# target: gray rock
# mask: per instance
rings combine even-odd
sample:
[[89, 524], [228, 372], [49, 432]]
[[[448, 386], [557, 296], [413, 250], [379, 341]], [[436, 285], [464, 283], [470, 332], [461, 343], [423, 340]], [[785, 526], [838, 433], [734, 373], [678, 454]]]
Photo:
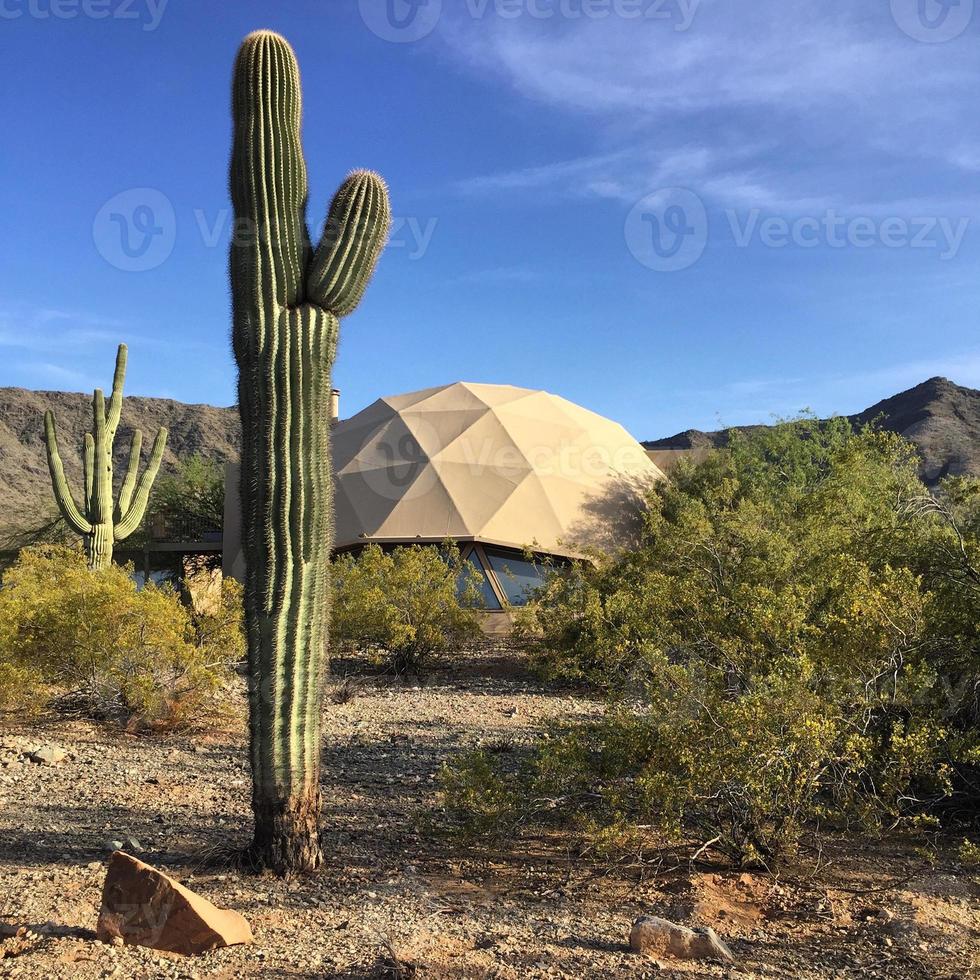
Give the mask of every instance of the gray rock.
[[63, 749], [55, 746], [45, 746], [37, 749], [30, 755], [30, 760], [38, 764], [51, 765], [56, 765], [61, 762], [66, 758], [67, 754]]
[[668, 956], [682, 959], [718, 959], [728, 962], [734, 962], [734, 956], [726, 945], [711, 928], [701, 931], [681, 926], [659, 917], [643, 915], [633, 923], [629, 938], [630, 948], [635, 952], [658, 958]]

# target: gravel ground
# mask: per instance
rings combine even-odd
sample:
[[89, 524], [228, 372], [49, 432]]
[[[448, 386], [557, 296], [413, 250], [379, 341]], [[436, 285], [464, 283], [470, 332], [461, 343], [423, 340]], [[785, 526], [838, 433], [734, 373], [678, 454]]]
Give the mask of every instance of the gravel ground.
[[[324, 773], [326, 868], [317, 876], [286, 881], [240, 874], [226, 858], [247, 841], [249, 783], [241, 728], [197, 738], [138, 739], [83, 721], [59, 721], [0, 733], [0, 976], [28, 978], [275, 977], [291, 978], [444, 977], [642, 977], [945, 978], [980, 976], [980, 883], [943, 851], [929, 863], [904, 839], [827, 845], [821, 870], [799, 869], [780, 880], [720, 868], [664, 867], [639, 876], [574, 860], [571, 841], [552, 836], [491, 852], [461, 845], [423, 830], [439, 767], [448, 756], [467, 745], [530, 741], [549, 718], [594, 714], [600, 707], [588, 699], [540, 684], [510, 661], [480, 654], [464, 672], [435, 672], [421, 686], [363, 678], [352, 701], [326, 704]], [[240, 910], [252, 924], [256, 943], [187, 960], [137, 948], [103, 946], [94, 936], [105, 863], [115, 841], [220, 905]], [[737, 956], [735, 965], [659, 965], [627, 951], [629, 924], [642, 912], [693, 925], [713, 925]], [[31, 762], [27, 755], [39, 746], [62, 748], [67, 757], [53, 766]]]

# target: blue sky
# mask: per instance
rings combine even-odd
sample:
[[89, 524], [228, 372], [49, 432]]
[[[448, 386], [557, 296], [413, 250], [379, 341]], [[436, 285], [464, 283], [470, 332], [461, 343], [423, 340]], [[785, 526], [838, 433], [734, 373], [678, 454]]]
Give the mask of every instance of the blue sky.
[[354, 166], [377, 168], [389, 181], [397, 225], [365, 302], [344, 324], [335, 376], [348, 415], [376, 397], [462, 379], [546, 388], [620, 421], [642, 439], [688, 428], [761, 421], [808, 407], [822, 414], [854, 411], [937, 373], [980, 388], [980, 113], [980, 12], [967, 0], [754, 0], [426, 0], [354, 0], [205, 3], [195, 0], [0, 0], [0, 40], [6, 79], [0, 98], [6, 136], [0, 162], [5, 234], [0, 241], [0, 385], [84, 390], [109, 381], [116, 342], [131, 344], [128, 392], [228, 405], [235, 399], [226, 274], [230, 70], [239, 39], [259, 26], [280, 30], [294, 43], [303, 75], [311, 224], [318, 223], [339, 180]]

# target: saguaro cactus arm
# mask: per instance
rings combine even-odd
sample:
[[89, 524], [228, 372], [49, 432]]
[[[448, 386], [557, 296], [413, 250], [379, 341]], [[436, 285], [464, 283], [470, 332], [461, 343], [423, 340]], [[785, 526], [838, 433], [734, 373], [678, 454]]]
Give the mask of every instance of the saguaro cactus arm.
[[[91, 476], [92, 490], [88, 516], [93, 525], [104, 524], [111, 520], [112, 510], [112, 444], [108, 437], [104, 395], [102, 389], [95, 389], [93, 403], [94, 470]], [[87, 473], [86, 482], [87, 486], [90, 478]]]
[[143, 436], [141, 431], [135, 429], [132, 439], [126, 475], [120, 489], [115, 510], [115, 520], [119, 522], [129, 509], [137, 481], [141, 454]]
[[[71, 528], [80, 535], [92, 534], [92, 525], [80, 512], [66, 478], [58, 447], [55, 417], [51, 410], [45, 412], [45, 431], [48, 463], [55, 497], [60, 511]], [[86, 480], [86, 497], [91, 496]], [[89, 502], [86, 498], [86, 511]]]
[[[388, 235], [391, 217], [387, 188], [381, 176], [368, 170], [353, 171], [338, 190], [330, 206], [323, 234], [310, 263], [309, 236], [306, 223], [307, 175], [301, 140], [302, 98], [298, 66], [288, 41], [269, 31], [259, 31], [246, 38], [237, 57], [233, 95], [235, 131], [231, 179], [231, 191], [237, 219], [245, 221], [260, 248], [232, 250], [233, 287], [241, 300], [246, 293], [263, 310], [271, 298], [282, 308], [309, 302], [340, 317], [353, 311], [362, 298]], [[236, 270], [248, 281], [234, 280]]]
[[271, 32], [259, 31], [246, 38], [240, 49], [235, 70], [233, 92], [234, 141], [230, 185], [236, 218], [247, 226], [241, 230], [254, 240], [255, 247], [232, 247], [233, 287], [239, 301], [247, 294], [257, 307], [264, 310], [271, 301], [283, 308], [302, 303], [309, 245], [305, 217], [307, 174], [300, 141], [302, 102], [298, 66], [288, 42]]
[[83, 468], [83, 473], [85, 488], [84, 504], [86, 513], [90, 512], [93, 489], [95, 462], [95, 448], [94, 439], [91, 433], [86, 433], [84, 439]]
[[[117, 542], [123, 540], [133, 533], [142, 521], [145, 514], [151, 490], [161, 464], [169, 431], [161, 426], [156, 436], [147, 467], [136, 484], [135, 493], [130, 488], [123, 508], [123, 492], [120, 493], [120, 518], [114, 527], [114, 538]], [[130, 458], [130, 466], [123, 488], [130, 482], [139, 461], [139, 454], [142, 438], [141, 432], [134, 435], [134, 440]]]
[[361, 301], [387, 237], [391, 220], [389, 201], [386, 185], [380, 176], [370, 171], [354, 171], [345, 181], [333, 199], [322, 238], [316, 250], [308, 279], [309, 299], [340, 317], [351, 313]]
[[114, 440], [121, 416], [123, 393], [128, 356], [128, 347], [124, 344], [120, 344], [118, 348], [108, 415], [105, 420], [108, 441], [111, 445]]

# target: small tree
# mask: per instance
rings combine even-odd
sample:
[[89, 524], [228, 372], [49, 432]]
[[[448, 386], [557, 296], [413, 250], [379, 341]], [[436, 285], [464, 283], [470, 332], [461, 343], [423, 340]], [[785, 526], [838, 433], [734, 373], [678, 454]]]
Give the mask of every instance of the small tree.
[[461, 560], [458, 548], [450, 544], [440, 549], [429, 546], [399, 547], [386, 552], [373, 543], [356, 555], [349, 553], [338, 556], [333, 563], [334, 599], [331, 630], [337, 643], [378, 652], [396, 673], [421, 670], [433, 654], [458, 650], [481, 634], [478, 607], [482, 604], [472, 565]]

